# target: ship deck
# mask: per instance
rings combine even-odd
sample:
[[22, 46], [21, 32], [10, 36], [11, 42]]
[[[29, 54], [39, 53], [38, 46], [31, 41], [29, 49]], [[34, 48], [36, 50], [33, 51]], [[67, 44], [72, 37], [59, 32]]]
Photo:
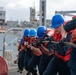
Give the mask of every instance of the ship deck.
[[18, 68], [18, 66], [14, 64], [13, 65], [8, 67], [8, 75], [26, 75], [27, 72], [25, 70], [21, 73], [17, 72]]

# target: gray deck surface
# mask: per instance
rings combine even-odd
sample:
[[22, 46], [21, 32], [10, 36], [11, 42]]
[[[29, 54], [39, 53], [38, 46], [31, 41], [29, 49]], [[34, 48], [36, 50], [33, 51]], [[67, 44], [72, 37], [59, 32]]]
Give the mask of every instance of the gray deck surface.
[[26, 75], [26, 71], [25, 70], [21, 73], [17, 72], [18, 68], [18, 66], [17, 65], [13, 65], [9, 67], [8, 68], [8, 75]]

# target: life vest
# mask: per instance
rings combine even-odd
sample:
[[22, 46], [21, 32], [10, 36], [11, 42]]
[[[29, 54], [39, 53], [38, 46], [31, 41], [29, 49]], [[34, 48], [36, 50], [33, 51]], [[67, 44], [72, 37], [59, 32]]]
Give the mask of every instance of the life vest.
[[72, 18], [72, 19], [76, 19], [76, 15], [75, 14]]
[[69, 49], [66, 54], [65, 56], [59, 55], [61, 54], [55, 53], [55, 55], [58, 56], [56, 57], [61, 59], [65, 62], [66, 62], [70, 60], [70, 54], [72, 50], [73, 49]]
[[18, 47], [18, 51], [21, 51], [21, 49], [26, 50], [28, 44], [29, 46], [30, 42], [30, 38], [29, 37], [26, 39], [27, 38], [23, 39], [22, 43], [20, 43]]
[[56, 34], [56, 32], [54, 32], [53, 37], [55, 41], [59, 42], [60, 41], [62, 37], [61, 34]]
[[[49, 28], [47, 30], [47, 35], [49, 36], [44, 35], [46, 36], [43, 38], [47, 38], [53, 36], [54, 32], [54, 30]], [[46, 49], [47, 47], [49, 43], [50, 42], [46, 42], [43, 44]], [[56, 51], [52, 50], [51, 54], [54, 54], [55, 52]]]
[[[36, 48], [40, 48], [36, 45], [37, 40], [38, 41], [40, 40], [36, 37], [34, 38], [30, 38], [30, 44], [32, 45]], [[43, 55], [41, 54], [43, 53], [40, 54], [36, 52], [32, 51], [34, 55], [39, 56]], [[34, 44], [32, 44], [32, 43], [33, 43]]]
[[30, 38], [30, 44], [32, 44], [33, 46], [33, 43], [36, 48], [36, 45], [37, 37], [33, 38]]
[[[47, 36], [46, 34], [44, 38], [52, 35], [53, 34], [53, 30], [52, 29], [48, 29], [47, 32]], [[30, 42], [36, 42], [41, 40], [42, 39], [37, 39], [39, 38], [35, 39], [32, 41]], [[36, 56], [40, 56], [44, 53], [41, 52], [41, 54], [38, 54], [34, 52], [32, 53], [35, 54]], [[43, 44], [45, 48], [46, 47], [47, 49], [48, 43], [48, 42], [47, 42]], [[34, 46], [37, 48], [39, 48], [39, 46]], [[54, 53], [54, 52], [53, 51], [53, 53]]]
[[26, 50], [27, 46], [28, 45], [30, 44], [30, 37], [26, 37], [28, 38], [24, 38], [22, 45]]
[[30, 37], [26, 37], [28, 38], [24, 38], [23, 45], [26, 46], [30, 44]]
[[52, 36], [54, 32], [54, 29], [52, 29], [48, 28], [47, 30], [47, 34], [48, 36]]
[[[53, 35], [54, 31], [54, 30], [49, 28], [48, 27], [47, 32], [48, 37], [47, 38]], [[47, 49], [48, 43], [49, 42], [45, 42], [44, 44], [44, 48], [45, 46]], [[45, 35], [44, 39], [46, 37]]]
[[[58, 56], [56, 57], [61, 59], [65, 62], [67, 62], [70, 58], [71, 49], [70, 49], [66, 52], [65, 56], [63, 56], [59, 54], [58, 53], [56, 49], [55, 51], [55, 55]], [[60, 41], [61, 39], [61, 34], [57, 34], [55, 32], [53, 36], [55, 41]], [[70, 32], [69, 31], [69, 33], [70, 33]]]
[[24, 39], [19, 43], [18, 48], [19, 53], [20, 52], [22, 48], [23, 42]]
[[74, 29], [72, 33], [71, 43], [72, 42], [73, 44], [76, 40], [76, 29]]

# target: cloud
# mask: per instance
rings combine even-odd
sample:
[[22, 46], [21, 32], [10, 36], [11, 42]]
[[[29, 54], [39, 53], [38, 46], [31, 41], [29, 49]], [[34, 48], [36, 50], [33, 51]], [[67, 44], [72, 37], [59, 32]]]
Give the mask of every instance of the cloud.
[[13, 6], [14, 9], [19, 8], [28, 8], [32, 6], [33, 6], [33, 0], [27, 0], [29, 1], [25, 0], [18, 0], [20, 1], [12, 2], [9, 3], [5, 6], [8, 8], [12, 8]]
[[16, 6], [16, 4], [12, 2], [11, 2], [7, 5], [5, 6], [8, 8], [12, 8], [13, 10]]
[[[28, 22], [29, 18], [29, 13], [30, 15], [29, 9], [25, 9], [24, 11], [24, 8], [19, 8], [21, 9], [10, 9], [6, 10], [7, 14], [6, 15], [6, 19], [9, 20], [12, 18], [12, 20], [20, 20], [18, 21], [23, 20], [27, 20]], [[26, 12], [26, 10], [27, 10], [27, 11]]]
[[[13, 15], [13, 19], [19, 19], [17, 18], [22, 19], [28, 20], [29, 19], [29, 14], [30, 10], [29, 12], [29, 7], [34, 7], [34, 0], [0, 0], [0, 5], [5, 7], [6, 9], [6, 19], [10, 19]], [[52, 19], [51, 18], [55, 13], [55, 11], [59, 11], [64, 10], [62, 11], [66, 10], [64, 11], [71, 10], [75, 10], [76, 8], [75, 9], [76, 4], [76, 0], [46, 0], [47, 5], [46, 10], [46, 16], [48, 19]], [[41, 0], [35, 0], [35, 6], [36, 12], [39, 12], [39, 1]], [[28, 16], [26, 16], [27, 14]]]
[[9, 2], [6, 6], [6, 19], [9, 20], [10, 20], [11, 16], [13, 18], [11, 19], [18, 20], [16, 19], [21, 20], [29, 20], [30, 12], [29, 8], [32, 6], [33, 6], [33, 4], [32, 0], [27, 0], [29, 1], [25, 0], [18, 0], [20, 1], [13, 2]]
[[51, 19], [51, 18], [55, 13], [55, 11], [62, 11], [60, 10], [65, 11], [71, 11], [76, 10], [75, 5], [76, 7], [76, 0], [48, 0], [47, 3], [47, 18]]

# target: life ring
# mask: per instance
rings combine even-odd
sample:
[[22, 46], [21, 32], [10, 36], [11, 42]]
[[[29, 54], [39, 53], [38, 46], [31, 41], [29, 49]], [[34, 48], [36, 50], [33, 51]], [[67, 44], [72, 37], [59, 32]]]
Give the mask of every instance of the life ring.
[[6, 62], [3, 57], [0, 56], [0, 75], [8, 75], [8, 67]]

